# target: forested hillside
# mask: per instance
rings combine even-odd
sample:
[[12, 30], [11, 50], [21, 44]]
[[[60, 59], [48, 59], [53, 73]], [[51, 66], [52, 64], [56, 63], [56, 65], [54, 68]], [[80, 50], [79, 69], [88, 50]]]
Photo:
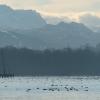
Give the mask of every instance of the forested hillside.
[[[100, 75], [100, 52], [97, 52], [93, 51], [88, 47], [84, 49], [81, 49], [73, 50], [69, 48], [64, 49], [60, 50], [46, 50], [42, 51], [38, 50], [34, 50], [23, 48], [19, 49], [12, 47], [5, 47], [0, 49], [0, 71], [2, 74], [3, 68], [4, 67], [5, 67], [7, 73], [10, 72], [10, 73], [14, 73], [16, 75], [51, 75]], [[3, 64], [4, 62], [4, 65]]]

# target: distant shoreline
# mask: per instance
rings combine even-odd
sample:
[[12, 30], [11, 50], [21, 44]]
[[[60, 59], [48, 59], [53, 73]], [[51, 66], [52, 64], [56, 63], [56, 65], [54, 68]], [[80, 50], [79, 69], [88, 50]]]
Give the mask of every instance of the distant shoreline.
[[94, 51], [90, 48], [89, 47], [84, 49], [78, 48], [80, 49], [75, 50], [68, 48], [60, 50], [48, 50], [50, 49], [42, 50], [35, 50], [24, 48], [6, 47], [4, 48], [0, 48], [0, 73], [3, 73], [3, 68], [5, 67], [4, 71], [9, 74], [11, 73], [15, 75], [13, 76], [100, 76], [100, 54], [99, 50], [98, 52]]

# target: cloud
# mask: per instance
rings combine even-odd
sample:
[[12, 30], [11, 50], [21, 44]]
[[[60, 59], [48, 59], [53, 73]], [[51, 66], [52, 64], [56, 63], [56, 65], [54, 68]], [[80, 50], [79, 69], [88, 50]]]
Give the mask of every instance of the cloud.
[[34, 0], [0, 0], [0, 4], [5, 4], [12, 7], [12, 8], [19, 9], [36, 9], [38, 5], [37, 4]]
[[99, 11], [99, 10], [96, 5], [97, 4], [99, 3], [100, 5], [100, 1], [96, 0], [95, 1], [93, 0], [84, 0], [86, 1], [80, 0], [48, 0], [47, 4], [46, 2], [45, 5], [40, 5], [38, 9], [39, 9], [45, 12], [54, 13], [59, 13], [60, 14], [70, 12], [87, 12], [92, 11], [90, 12], [95, 11]]
[[93, 30], [98, 31], [99, 30], [100, 32], [100, 17], [92, 14], [86, 14], [82, 16], [79, 18], [79, 21], [87, 26]]
[[68, 17], [57, 17], [53, 16], [55, 17], [51, 16], [44, 16], [44, 19], [48, 22], [46, 23], [52, 24], [56, 24], [63, 21], [66, 22], [72, 22], [73, 21], [85, 24], [87, 27], [94, 31], [96, 31], [100, 32], [100, 15], [98, 12], [97, 14], [95, 13], [83, 12], [85, 13], [77, 13], [76, 16], [79, 16], [75, 18], [74, 14], [73, 17], [68, 16], [70, 17], [66, 16]]
[[74, 19], [78, 19], [79, 15], [80, 14], [89, 12], [89, 13], [93, 12], [91, 13], [98, 13], [100, 12], [100, 8], [99, 3], [100, 5], [100, 0], [83, 0], [85, 1], [81, 0], [0, 0], [1, 5], [2, 4], [6, 4], [16, 9], [16, 8], [19, 9], [17, 8], [21, 9], [19, 8], [24, 9], [31, 9], [36, 10], [42, 13], [42, 14], [54, 16], [66, 16], [70, 17], [69, 16], [73, 19], [76, 18]]
[[21, 7], [27, 8], [31, 6], [35, 7], [33, 6], [38, 7], [36, 8], [42, 10], [46, 11], [62, 13], [64, 12], [64, 14], [67, 10], [69, 13], [69, 11], [73, 12], [74, 11], [78, 12], [83, 11], [87, 11], [95, 9], [100, 10], [97, 8], [100, 8], [99, 3], [100, 5], [100, 1], [98, 0], [83, 0], [85, 1], [81, 0], [0, 0], [1, 3], [4, 3], [10, 5], [14, 7], [20, 8]]
[[89, 27], [89, 28], [94, 29], [99, 29], [100, 27], [100, 0], [83, 0], [85, 1], [81, 0], [0, 0], [0, 4], [5, 4], [10, 6], [15, 9], [31, 9], [36, 10], [42, 14], [44, 16], [52, 16], [50, 17], [45, 17], [45, 18], [48, 22], [49, 23], [57, 23], [61, 21], [77, 21], [83, 23]]
[[48, 16], [44, 16], [44, 18], [48, 24], [52, 24], [55, 25], [63, 21], [63, 22], [67, 22], [68, 23], [72, 21], [67, 17], [56, 17]]

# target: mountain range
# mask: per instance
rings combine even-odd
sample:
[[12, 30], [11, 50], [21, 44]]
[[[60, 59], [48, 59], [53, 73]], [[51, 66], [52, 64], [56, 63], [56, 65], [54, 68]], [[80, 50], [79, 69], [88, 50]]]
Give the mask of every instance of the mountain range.
[[42, 18], [40, 14], [35, 11], [31, 10], [15, 10], [9, 7], [4, 5], [0, 5], [0, 47], [9, 46], [21, 47], [25, 47], [35, 49], [42, 49], [51, 48], [60, 49], [68, 47], [77, 48], [87, 45], [87, 44], [91, 46], [95, 46], [100, 43], [100, 33], [98, 32], [94, 32], [83, 24], [81, 23], [71, 22], [69, 23], [61, 22], [55, 25], [47, 24], [45, 20]]
[[35, 11], [31, 10], [13, 10], [13, 9], [9, 7], [4, 5], [0, 5], [0, 28], [3, 29], [17, 29], [15, 30], [28, 29], [39, 28], [45, 25], [46, 25], [46, 23], [44, 19], [40, 16], [40, 14]]

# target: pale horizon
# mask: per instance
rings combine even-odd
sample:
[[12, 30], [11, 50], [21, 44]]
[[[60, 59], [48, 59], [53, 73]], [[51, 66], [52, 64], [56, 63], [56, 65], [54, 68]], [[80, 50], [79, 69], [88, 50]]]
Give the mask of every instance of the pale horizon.
[[25, 0], [27, 1], [22, 0], [18, 1], [20, 0], [0, 0], [0, 4], [1, 4], [9, 6], [14, 9], [23, 9], [27, 10], [28, 9], [35, 10], [43, 15], [50, 16], [66, 17], [70, 17], [72, 19], [76, 19], [76, 20], [81, 16], [86, 14], [90, 14], [100, 17], [100, 9], [99, 5], [100, 1], [98, 0], [94, 0], [96, 1], [92, 0], [84, 1], [84, 2], [81, 0], [74, 0], [76, 1], [70, 0], [41, 0], [43, 1], [39, 0]]
[[100, 1], [98, 0], [94, 0], [96, 1], [92, 0], [84, 1], [84, 2], [81, 0], [74, 0], [76, 1], [70, 0], [41, 0], [43, 1], [39, 0], [25, 0], [27, 1], [22, 0], [18, 1], [20, 0], [0, 0], [0, 4], [2, 5], [6, 5], [6, 6], [10, 7], [15, 10], [17, 9], [30, 10], [34, 10], [39, 13], [40, 13], [40, 14], [45, 20], [48, 24], [57, 24], [62, 21], [67, 22], [75, 22], [82, 23], [88, 27], [89, 28], [93, 30], [97, 28], [97, 30], [100, 26], [100, 9], [99, 5]]

